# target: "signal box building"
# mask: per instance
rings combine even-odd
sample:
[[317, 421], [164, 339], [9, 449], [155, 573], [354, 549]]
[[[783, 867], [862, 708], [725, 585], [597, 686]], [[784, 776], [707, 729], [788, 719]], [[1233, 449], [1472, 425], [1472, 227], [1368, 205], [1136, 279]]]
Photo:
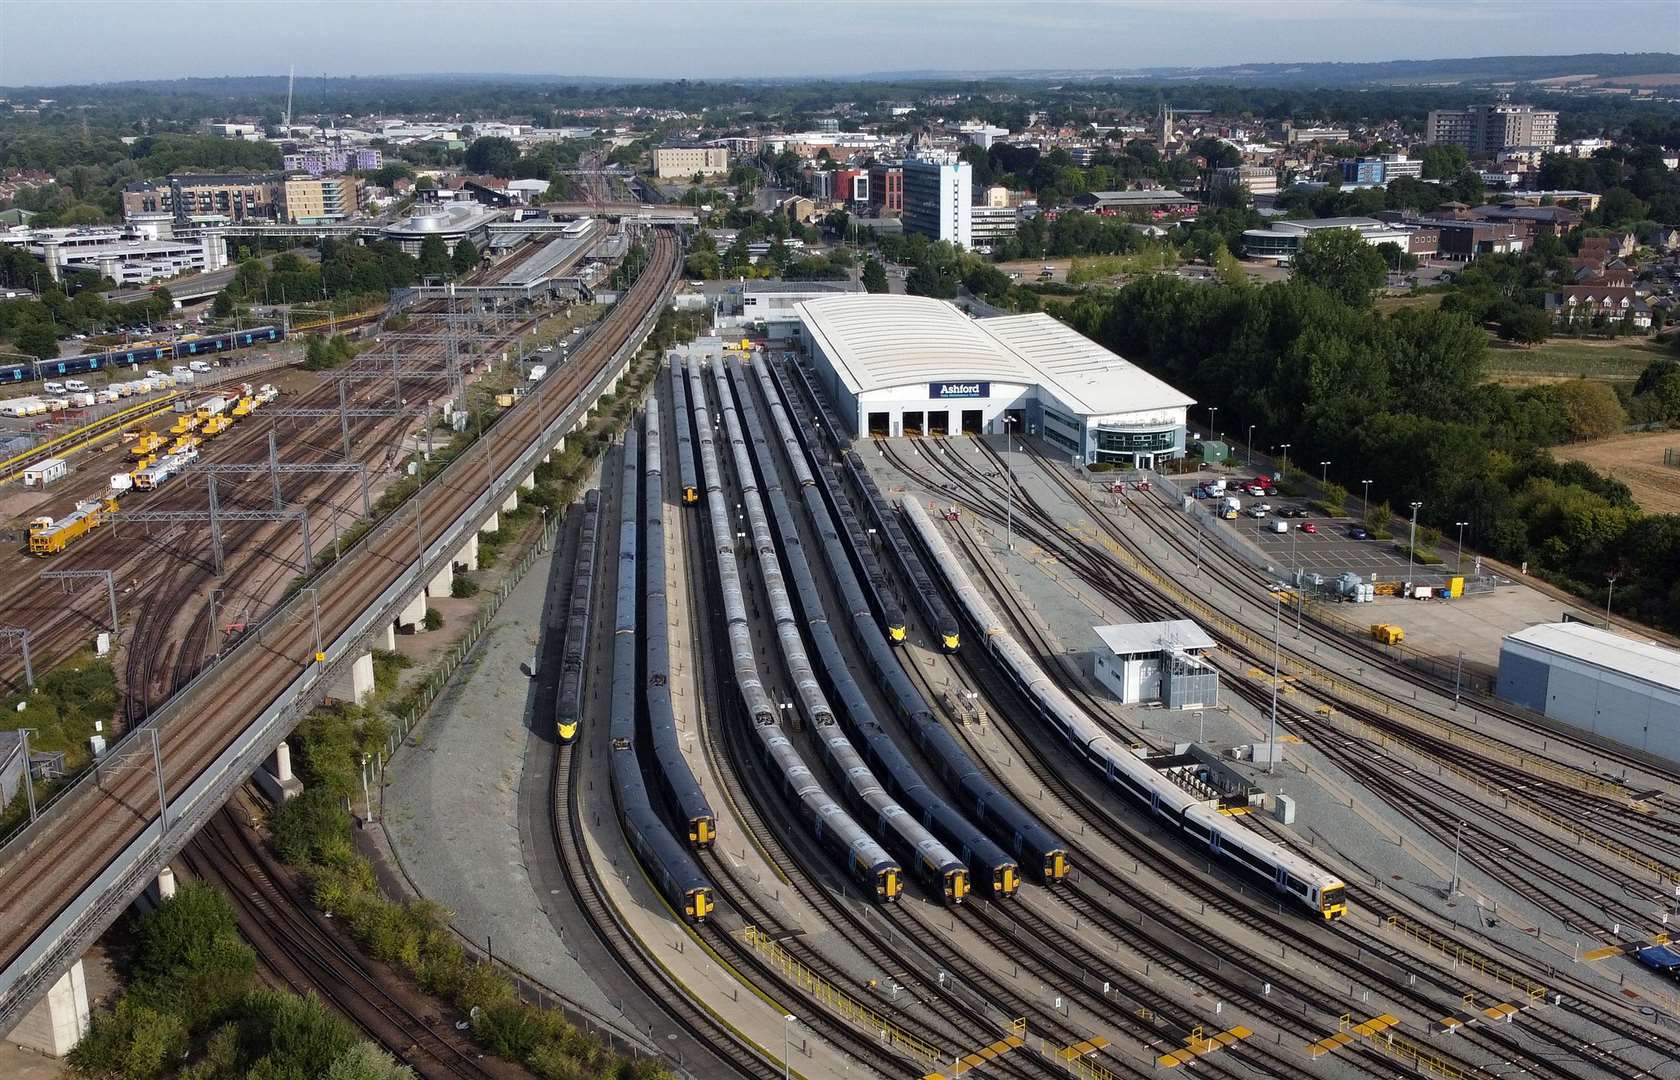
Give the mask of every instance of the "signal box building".
[[1535, 625], [1504, 637], [1500, 654], [1497, 690], [1498, 696], [1555, 720], [1680, 766], [1680, 650], [1622, 636], [1582, 622]]
[[1159, 622], [1099, 626], [1093, 628], [1105, 647], [1097, 651], [1093, 663], [1096, 679], [1123, 704], [1159, 702], [1171, 708], [1213, 708], [1218, 704], [1218, 673], [1202, 657], [1216, 644], [1200, 626], [1191, 620], [1171, 620]]
[[1194, 400], [1044, 313], [971, 319], [950, 302], [908, 295], [850, 294], [808, 300], [795, 306], [801, 323], [795, 342], [808, 354], [836, 409], [857, 435], [1017, 434], [1039, 437], [1084, 462], [1108, 462], [1127, 467], [1152, 468], [1156, 460], [1184, 454], [1187, 410]]

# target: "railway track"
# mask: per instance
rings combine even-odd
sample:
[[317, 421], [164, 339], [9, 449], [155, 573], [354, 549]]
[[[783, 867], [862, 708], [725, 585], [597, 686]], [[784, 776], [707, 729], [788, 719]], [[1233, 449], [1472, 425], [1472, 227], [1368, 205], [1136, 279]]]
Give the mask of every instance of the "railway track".
[[241, 934], [255, 947], [260, 963], [272, 978], [298, 993], [316, 992], [425, 1080], [500, 1080], [527, 1075], [524, 1070], [485, 1056], [452, 1024], [454, 1018], [422, 1014], [419, 996], [409, 991], [403, 978], [343, 942], [338, 931], [309, 909], [309, 901], [298, 894], [288, 872], [251, 836], [248, 825], [239, 822], [231, 805], [222, 809], [184, 852], [184, 861], [194, 875], [219, 887], [233, 902]]
[[[1162, 617], [1165, 613], [1159, 601], [1146, 598], [1140, 611], [1136, 586], [1129, 582], [1119, 582], [1107, 573], [1105, 567], [1091, 564], [1092, 557], [1068, 543], [1046, 514], [1037, 524], [1027, 515], [1017, 520], [1027, 530], [1036, 530], [1033, 539], [1042, 546], [1059, 554], [1095, 587], [1108, 593], [1117, 601], [1136, 610], [1144, 617]], [[1654, 1048], [1648, 1032], [1624, 1023], [1613, 1029], [1636, 1042]], [[1001, 524], [1002, 513], [971, 497], [963, 501], [971, 510]], [[1347, 975], [1367, 982], [1383, 980], [1383, 973], [1356, 965]], [[1578, 1039], [1553, 1038], [1554, 1045], [1576, 1053], [1581, 1045]], [[1017, 491], [1023, 514], [1042, 513], [1023, 492]], [[1049, 786], [1060, 784], [1060, 778], [1051, 770], [1036, 771], [1039, 780]], [[1445, 996], [1454, 993], [1449, 974], [1437, 979], [1439, 991]], [[989, 477], [961, 477], [965, 491], [978, 480], [982, 488], [992, 482]], [[1224, 898], [1217, 895], [1209, 896], [1199, 887], [1196, 891], [1204, 902], [1218, 906]], [[900, 458], [898, 464], [907, 475], [921, 475]], [[1418, 1003], [1421, 1011], [1427, 1016], [1433, 1003]], [[1017, 750], [1027, 759], [1030, 753], [1025, 746], [1017, 745]], [[994, 591], [1007, 592], [1006, 586], [994, 582]], [[1270, 934], [1289, 927], [1285, 924], [1272, 926]], [[1356, 948], [1369, 948], [1369, 942], [1352, 942]], [[1622, 1062], [1625, 1067], [1636, 1070], [1639, 1066], [1635, 1062]], [[986, 562], [974, 551], [977, 565], [984, 567]], [[937, 481], [931, 486], [936, 490], [950, 487]], [[1353, 962], [1344, 956], [1337, 961], [1345, 965]], [[1397, 953], [1397, 962], [1415, 963], [1415, 958], [1400, 960]], [[1302, 947], [1311, 948], [1315, 943], [1304, 940]], [[1351, 936], [1351, 932], [1344, 928], [1338, 933]], [[1505, 1047], [1502, 1052], [1509, 1053], [1515, 1047]]]
[[[662, 304], [679, 268], [676, 237], [663, 232], [655, 239], [649, 265], [571, 362], [497, 422], [438, 477], [404, 515], [413, 525], [377, 527], [318, 577], [321, 633], [327, 641], [337, 637], [410, 563], [418, 542], [432, 541], [479, 496], [477, 476], [496, 475], [537, 437], [550, 402], [569, 403], [605, 365], [619, 345]], [[0, 961], [9, 967], [26, 947], [71, 901], [76, 893], [155, 820], [156, 780], [147, 770], [101, 767], [96, 779], [71, 786], [44, 818], [0, 851], [0, 896], [7, 898], [0, 922]], [[309, 613], [285, 610], [272, 616], [242, 644], [244, 663], [219, 664], [188, 704], [152, 719], [160, 729], [165, 790], [179, 793], [209, 765], [228, 742], [311, 665], [314, 634]], [[128, 759], [130, 746], [121, 744], [106, 759]]]

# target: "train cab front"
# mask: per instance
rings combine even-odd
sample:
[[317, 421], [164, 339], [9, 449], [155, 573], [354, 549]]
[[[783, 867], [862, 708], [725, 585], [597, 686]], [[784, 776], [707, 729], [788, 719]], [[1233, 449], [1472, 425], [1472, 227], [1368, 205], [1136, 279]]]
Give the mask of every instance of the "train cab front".
[[575, 741], [578, 733], [579, 725], [575, 718], [567, 717], [558, 720], [556, 727], [558, 741], [562, 744], [569, 744]]
[[993, 867], [991, 884], [993, 895], [999, 897], [1012, 896], [1017, 890], [1020, 883], [1019, 867], [1014, 862], [1006, 862]]
[[1323, 888], [1320, 897], [1320, 909], [1322, 917], [1327, 921], [1333, 921], [1345, 918], [1347, 911], [1347, 905], [1344, 886], [1340, 884]]
[[1070, 869], [1070, 865], [1065, 850], [1057, 849], [1046, 853], [1042, 869], [1043, 873], [1043, 883], [1048, 884], [1055, 884], [1065, 879]]
[[960, 642], [960, 638], [958, 632], [954, 630], [941, 635], [941, 643], [943, 651], [949, 654], [953, 654], [959, 652]]
[[889, 625], [887, 635], [890, 642], [895, 645], [901, 644], [906, 640], [907, 632], [905, 624], [901, 622], [895, 624]]
[[876, 871], [876, 880], [878, 899], [882, 902], [892, 903], [898, 900], [902, 887], [899, 868], [889, 866]]
[[706, 849], [711, 847], [716, 837], [716, 827], [714, 818], [703, 816], [690, 819], [689, 837], [691, 845], [697, 849]]
[[688, 890], [685, 895], [684, 912], [686, 919], [692, 923], [703, 922], [709, 917], [715, 905], [708, 887], [700, 887]]
[[696, 487], [692, 485], [687, 485], [683, 487], [682, 496], [682, 500], [685, 505], [694, 505], [698, 503], [698, 492]]
[[968, 872], [966, 868], [947, 870], [943, 875], [943, 892], [946, 903], [950, 905], [957, 905], [963, 903], [971, 888]]

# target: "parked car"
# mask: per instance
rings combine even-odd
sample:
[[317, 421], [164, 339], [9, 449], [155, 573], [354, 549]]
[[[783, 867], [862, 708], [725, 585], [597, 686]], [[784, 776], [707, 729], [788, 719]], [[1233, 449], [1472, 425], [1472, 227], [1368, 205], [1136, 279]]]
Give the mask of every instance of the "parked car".
[[1252, 506], [1246, 511], [1250, 517], [1257, 519], [1266, 518], [1268, 510], [1262, 504], [1257, 504]]
[[1310, 521], [1303, 523], [1300, 527], [1301, 531], [1310, 534], [1315, 534], [1319, 531], [1316, 524]]
[[1284, 534], [1289, 532], [1290, 526], [1287, 521], [1280, 519], [1273, 519], [1269, 524], [1269, 530], [1275, 533]]
[[1365, 540], [1369, 539], [1369, 534], [1368, 530], [1362, 527], [1355, 526], [1349, 529], [1348, 535], [1350, 539], [1357, 540]]

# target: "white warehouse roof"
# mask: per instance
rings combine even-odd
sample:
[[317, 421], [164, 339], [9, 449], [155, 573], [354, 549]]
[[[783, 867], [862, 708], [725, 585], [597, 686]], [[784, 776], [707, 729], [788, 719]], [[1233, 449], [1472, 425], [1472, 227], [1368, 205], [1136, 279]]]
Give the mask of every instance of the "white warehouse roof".
[[950, 303], [926, 297], [888, 294], [854, 294], [815, 298], [794, 307], [852, 394], [899, 386], [957, 378], [1031, 384], [1031, 376], [1018, 359]]
[[993, 381], [1045, 387], [1068, 407], [1091, 417], [1191, 406], [1195, 400], [1048, 315], [1040, 313], [972, 320], [950, 302], [924, 297], [883, 293], [815, 298], [794, 307], [852, 395], [874, 390], [954, 379]]
[[977, 324], [1039, 372], [1039, 380], [1070, 408], [1095, 416], [1190, 406], [1196, 402], [1191, 398], [1046, 313], [986, 318]]
[[1674, 691], [1680, 691], [1680, 651], [1650, 642], [1625, 637], [1584, 623], [1567, 622], [1535, 625], [1508, 635], [1505, 640], [1608, 669]]
[[1166, 621], [1098, 626], [1092, 628], [1114, 655], [1131, 655], [1157, 652], [1165, 650], [1203, 650], [1215, 647], [1213, 639], [1193, 620], [1166, 620]]

